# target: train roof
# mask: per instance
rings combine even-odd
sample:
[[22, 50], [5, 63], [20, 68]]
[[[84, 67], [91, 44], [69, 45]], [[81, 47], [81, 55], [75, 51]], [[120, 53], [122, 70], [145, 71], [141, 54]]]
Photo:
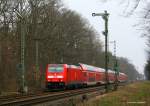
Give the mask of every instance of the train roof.
[[[69, 64], [48, 64], [48, 66], [61, 66], [65, 65], [69, 68], [75, 68], [79, 69], [83, 68], [81, 69], [95, 72], [105, 72], [105, 69], [93, 66], [81, 63], [79, 63], [75, 65]], [[108, 70], [108, 73], [116, 73], [114, 71], [110, 70]]]
[[77, 65], [67, 64], [48, 64], [48, 66], [66, 66], [68, 68], [79, 68], [81, 67]]
[[78, 64], [83, 68], [81, 69], [91, 71], [101, 72], [105, 72], [105, 69], [93, 66], [81, 63]]
[[116, 72], [112, 70], [108, 70], [109, 73], [114, 73]]
[[68, 65], [67, 63], [67, 67], [70, 68], [81, 69], [81, 67], [77, 65]]
[[125, 73], [119, 72], [120, 75], [125, 75], [126, 77], [126, 74]]
[[65, 64], [63, 64], [48, 64], [48, 66], [61, 66]]
[[[105, 72], [105, 69], [93, 66], [81, 63], [79, 63], [75, 65], [69, 64], [48, 64], [48, 66], [61, 66], [65, 65], [69, 68], [75, 68], [79, 69], [83, 68], [81, 69], [95, 72]], [[108, 73], [115, 73], [115, 71], [108, 69]], [[118, 73], [121, 75], [125, 75], [126, 77], [126, 74], [121, 72]]]

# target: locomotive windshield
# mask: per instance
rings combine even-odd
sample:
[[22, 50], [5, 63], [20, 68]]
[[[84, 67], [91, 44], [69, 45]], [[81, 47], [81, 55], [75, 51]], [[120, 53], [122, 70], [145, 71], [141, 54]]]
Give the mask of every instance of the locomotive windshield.
[[48, 67], [48, 71], [51, 72], [62, 72], [63, 70], [63, 66], [62, 65], [58, 65], [54, 66], [56, 65], [52, 65]]

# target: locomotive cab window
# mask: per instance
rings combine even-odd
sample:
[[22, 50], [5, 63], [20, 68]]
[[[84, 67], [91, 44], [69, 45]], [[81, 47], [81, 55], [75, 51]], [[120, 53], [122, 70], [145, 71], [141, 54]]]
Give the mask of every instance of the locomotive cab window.
[[62, 72], [63, 71], [63, 67], [59, 66], [50, 66], [48, 69], [49, 72]]

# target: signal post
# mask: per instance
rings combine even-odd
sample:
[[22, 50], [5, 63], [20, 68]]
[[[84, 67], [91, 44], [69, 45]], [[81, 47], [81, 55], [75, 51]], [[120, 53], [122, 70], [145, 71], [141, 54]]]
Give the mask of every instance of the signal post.
[[105, 22], [105, 31], [102, 32], [105, 37], [105, 73], [106, 83], [105, 88], [107, 93], [108, 91], [109, 82], [108, 75], [108, 19], [109, 13], [108, 15], [107, 11], [104, 11], [104, 13], [92, 13], [92, 16], [101, 16]]

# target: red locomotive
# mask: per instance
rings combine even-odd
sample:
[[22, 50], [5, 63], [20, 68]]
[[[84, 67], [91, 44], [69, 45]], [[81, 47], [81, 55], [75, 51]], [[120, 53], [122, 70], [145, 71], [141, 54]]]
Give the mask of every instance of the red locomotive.
[[[78, 63], [80, 64], [75, 65], [61, 64], [49, 64], [47, 65], [46, 74], [46, 87], [49, 88], [74, 88], [90, 86], [95, 85], [99, 85], [104, 84], [106, 83], [105, 76], [105, 70], [101, 68], [96, 67], [84, 64]], [[109, 83], [114, 83], [115, 81], [115, 73], [114, 71], [108, 70], [108, 77]], [[127, 81], [127, 76], [123, 73], [119, 73], [118, 77], [117, 77], [119, 82], [123, 82]]]

